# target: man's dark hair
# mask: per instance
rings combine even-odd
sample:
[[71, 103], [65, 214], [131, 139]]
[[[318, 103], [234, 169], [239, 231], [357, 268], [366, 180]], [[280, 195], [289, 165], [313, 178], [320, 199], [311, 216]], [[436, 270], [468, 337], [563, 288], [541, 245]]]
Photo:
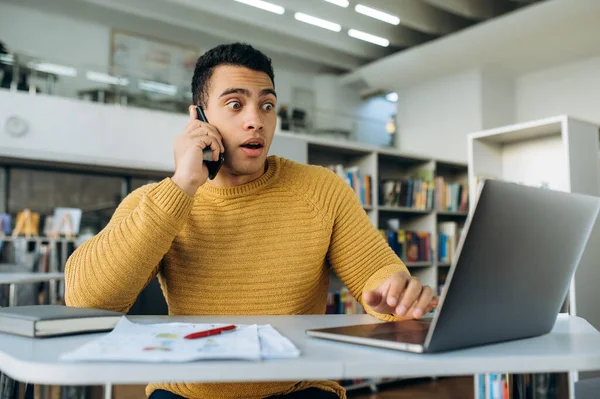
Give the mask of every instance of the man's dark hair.
[[198, 58], [195, 68], [191, 87], [194, 104], [200, 105], [206, 108], [208, 96], [208, 84], [215, 68], [220, 65], [226, 65], [239, 66], [266, 73], [270, 78], [274, 86], [274, 74], [272, 66], [271, 59], [261, 52], [248, 44], [242, 43], [231, 43], [217, 46], [208, 51]]

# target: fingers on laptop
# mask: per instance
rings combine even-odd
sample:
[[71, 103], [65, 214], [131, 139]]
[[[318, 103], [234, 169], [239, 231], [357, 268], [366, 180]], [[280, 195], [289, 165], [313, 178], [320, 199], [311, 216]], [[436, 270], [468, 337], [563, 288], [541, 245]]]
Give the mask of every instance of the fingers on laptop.
[[423, 286], [420, 295], [415, 303], [414, 309], [412, 312], [412, 316], [416, 318], [420, 318], [421, 317], [428, 312], [427, 308], [428, 308], [431, 302], [433, 296], [433, 292], [432, 288], [428, 286]]
[[[415, 318], [420, 318], [437, 306], [437, 300], [434, 300], [433, 289], [428, 286], [422, 286], [418, 279], [411, 277], [402, 290], [402, 283], [395, 287], [390, 287], [387, 303], [391, 306], [394, 302], [398, 305], [392, 311], [398, 316], [411, 316]], [[399, 295], [396, 294], [397, 290], [401, 291]]]

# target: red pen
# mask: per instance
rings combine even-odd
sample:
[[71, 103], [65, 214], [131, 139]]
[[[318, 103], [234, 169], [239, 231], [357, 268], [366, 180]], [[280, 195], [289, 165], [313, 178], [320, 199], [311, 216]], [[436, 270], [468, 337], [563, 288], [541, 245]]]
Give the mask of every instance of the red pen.
[[220, 327], [208, 330], [196, 332], [184, 336], [185, 339], [195, 339], [200, 338], [207, 337], [220, 334], [224, 331], [227, 331], [236, 329], [236, 325], [227, 325], [229, 326]]

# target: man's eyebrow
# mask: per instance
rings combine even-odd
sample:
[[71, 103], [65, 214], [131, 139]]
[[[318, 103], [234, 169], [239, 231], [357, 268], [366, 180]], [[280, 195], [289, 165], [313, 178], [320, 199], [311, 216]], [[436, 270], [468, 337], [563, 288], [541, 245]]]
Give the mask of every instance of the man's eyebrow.
[[263, 89], [261, 92], [261, 96], [267, 95], [271, 94], [277, 98], [277, 95], [274, 89]]
[[[229, 88], [224, 91], [219, 97], [228, 96], [226, 95], [235, 94], [241, 94], [246, 96], [249, 97], [251, 96], [251, 92], [247, 89], [241, 88]], [[263, 96], [271, 94], [276, 97], [277, 97], [277, 95], [274, 89], [265, 89], [261, 90], [260, 95]]]
[[242, 88], [228, 88], [230, 89], [226, 89], [219, 97], [222, 97], [231, 94], [241, 94], [249, 97], [251, 93], [250, 92], [249, 90]]

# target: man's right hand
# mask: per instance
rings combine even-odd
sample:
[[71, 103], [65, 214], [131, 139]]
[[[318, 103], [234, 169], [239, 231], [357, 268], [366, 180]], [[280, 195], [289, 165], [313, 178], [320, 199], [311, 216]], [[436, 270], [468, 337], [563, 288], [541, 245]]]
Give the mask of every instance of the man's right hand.
[[203, 148], [210, 147], [213, 153], [213, 160], [217, 161], [221, 152], [224, 152], [224, 148], [221, 135], [215, 127], [207, 123], [198, 120], [195, 106], [191, 105], [189, 108], [190, 118], [185, 130], [175, 139], [174, 149], [175, 163], [176, 169], [172, 181], [189, 195], [193, 196], [201, 185], [205, 183], [208, 178], [208, 169], [203, 163]]

